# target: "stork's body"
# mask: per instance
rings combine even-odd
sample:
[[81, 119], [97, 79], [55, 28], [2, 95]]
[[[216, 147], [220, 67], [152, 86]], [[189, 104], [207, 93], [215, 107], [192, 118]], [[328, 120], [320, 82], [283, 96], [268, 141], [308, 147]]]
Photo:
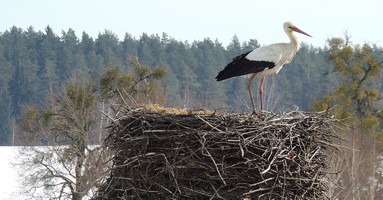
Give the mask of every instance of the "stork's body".
[[256, 77], [261, 77], [261, 81], [259, 89], [259, 93], [261, 102], [261, 109], [263, 109], [263, 86], [264, 78], [269, 75], [276, 74], [282, 69], [283, 65], [291, 62], [297, 51], [299, 46], [298, 41], [296, 37], [292, 32], [295, 31], [306, 35], [311, 37], [310, 35], [302, 31], [296, 27], [290, 22], [286, 22], [283, 26], [284, 30], [290, 39], [290, 43], [278, 43], [269, 45], [255, 49], [251, 51], [238, 56], [233, 59], [216, 77], [217, 81], [221, 81], [229, 78], [246, 75], [250, 75], [247, 85], [252, 104], [254, 114], [257, 114], [255, 106], [251, 89], [251, 84], [252, 80]]

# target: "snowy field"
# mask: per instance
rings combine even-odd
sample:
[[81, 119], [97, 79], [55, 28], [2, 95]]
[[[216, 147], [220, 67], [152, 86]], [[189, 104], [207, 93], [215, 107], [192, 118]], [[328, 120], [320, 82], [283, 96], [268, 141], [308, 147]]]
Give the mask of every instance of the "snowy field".
[[[31, 195], [26, 195], [21, 193], [21, 189], [22, 185], [18, 174], [24, 172], [18, 172], [16, 168], [11, 165], [17, 162], [17, 155], [20, 147], [14, 146], [0, 146], [0, 160], [1, 158], [0, 165], [0, 200], [29, 200]], [[41, 189], [37, 189], [33, 195], [41, 195], [45, 193]], [[93, 193], [90, 191], [89, 196], [85, 196], [82, 200], [89, 200]], [[49, 200], [49, 197], [45, 198], [42, 200]], [[57, 169], [60, 169], [61, 166], [57, 166]]]
[[[0, 160], [1, 158], [0, 167], [0, 200], [30, 200], [30, 195], [26, 195], [21, 193], [21, 189], [22, 185], [19, 177], [17, 169], [11, 164], [17, 163], [17, 157], [18, 151], [20, 147], [14, 146], [0, 146]], [[43, 194], [42, 190], [37, 189], [34, 194], [35, 195]], [[49, 198], [45, 198], [41, 200], [49, 200]], [[24, 172], [19, 172], [22, 173]]]
[[0, 200], [9, 200], [24, 199], [18, 191], [20, 186], [18, 179], [17, 170], [13, 169], [11, 164], [12, 162], [15, 158], [17, 151], [17, 147], [8, 147], [0, 146], [0, 160], [1, 158], [0, 165]]

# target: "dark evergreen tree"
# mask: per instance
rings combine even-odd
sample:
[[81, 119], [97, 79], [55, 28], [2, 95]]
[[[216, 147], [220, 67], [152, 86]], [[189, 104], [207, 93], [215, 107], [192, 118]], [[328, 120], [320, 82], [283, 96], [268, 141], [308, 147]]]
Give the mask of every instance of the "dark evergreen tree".
[[141, 63], [148, 66], [151, 66], [155, 61], [155, 59], [153, 55], [153, 51], [154, 51], [151, 47], [150, 40], [149, 36], [145, 33], [143, 33], [139, 40], [137, 52], [137, 55]]
[[223, 91], [222, 88], [223, 88], [222, 84], [218, 83], [214, 78], [218, 69], [222, 66], [222, 60], [217, 59], [223, 59], [224, 55], [220, 53], [216, 45], [222, 46], [218, 44], [207, 38], [200, 42], [196, 42], [193, 46], [194, 56], [197, 61], [194, 71], [197, 76], [197, 81], [202, 89], [197, 94], [197, 98], [200, 100], [201, 104], [200, 106], [208, 107], [212, 107], [214, 105], [222, 105], [223, 103], [221, 98], [219, 98]]
[[11, 135], [12, 131], [12, 121], [13, 115], [12, 117], [13, 109], [12, 98], [8, 88], [8, 84], [11, 78], [13, 73], [13, 69], [11, 67], [6, 61], [4, 57], [4, 49], [2, 45], [0, 45], [0, 111], [1, 109], [0, 116], [0, 144], [1, 146], [10, 144]]
[[5, 53], [5, 58], [9, 61], [10, 65], [15, 69], [13, 76], [9, 83], [10, 93], [12, 97], [12, 101], [14, 105], [13, 114], [14, 116], [20, 113], [20, 105], [26, 102], [34, 102], [38, 103], [37, 98], [39, 82], [37, 76], [38, 68], [37, 61], [33, 55], [31, 50], [27, 48], [27, 38], [22, 30], [15, 27], [12, 27], [11, 31], [4, 33], [5, 40], [4, 45], [4, 49], [8, 49]]
[[133, 57], [138, 56], [138, 41], [131, 36], [130, 34], [126, 33], [124, 38], [122, 42], [121, 41], [122, 50], [122, 54], [119, 56], [124, 59], [124, 63], [126, 66], [129, 62], [129, 57]]
[[111, 31], [107, 31], [107, 30], [103, 33], [98, 35], [95, 46], [96, 46], [96, 54], [101, 56], [103, 58], [104, 64], [105, 69], [101, 69], [102, 71], [106, 71], [106, 68], [111, 66], [115, 66], [116, 67], [120, 70], [120, 69], [124, 68], [123, 65], [122, 59], [126, 59], [124, 58], [119, 57], [120, 48], [118, 36], [113, 33]]
[[[11, 120], [20, 113], [20, 105], [33, 102], [37, 105], [41, 104], [41, 99], [65, 81], [74, 73], [80, 78], [90, 78], [97, 81], [109, 68], [114, 67], [122, 75], [127, 73], [134, 68], [128, 60], [138, 59], [139, 64], [150, 66], [168, 66], [168, 73], [163, 82], [162, 86], [167, 106], [182, 107], [239, 108], [235, 111], [247, 111], [249, 99], [245, 78], [236, 78], [217, 83], [214, 78], [220, 70], [235, 57], [260, 46], [256, 39], [249, 40], [241, 43], [237, 36], [233, 36], [231, 43], [225, 48], [218, 40], [207, 39], [192, 42], [175, 40], [165, 33], [152, 35], [144, 33], [137, 39], [126, 33], [122, 41], [111, 31], [102, 32], [94, 39], [84, 32], [79, 40], [73, 30], [62, 31], [60, 36], [56, 35], [51, 27], [47, 26], [43, 32], [35, 31], [31, 26], [25, 31], [16, 27], [0, 33], [0, 63], [1, 71], [0, 78], [2, 99], [0, 105], [8, 114], [1, 114], [1, 122], [6, 125], [1, 128], [9, 132]], [[332, 67], [327, 57], [328, 49], [316, 48], [303, 44], [293, 62], [288, 65], [277, 75], [266, 79], [265, 94], [266, 109], [272, 111], [281, 111], [289, 109], [295, 104], [303, 110], [308, 110], [311, 101], [328, 92], [339, 82], [338, 75], [330, 71]], [[258, 80], [252, 86], [253, 93], [257, 94]]]
[[82, 53], [82, 54], [87, 55], [95, 51], [95, 44], [94, 40], [86, 33], [84, 32], [83, 31], [82, 36], [79, 46]]
[[[247, 41], [243, 42], [243, 52], [247, 52], [260, 47], [260, 45], [256, 39], [250, 39], [250, 40], [246, 42]], [[233, 45], [234, 43], [234, 38], [233, 40]]]
[[87, 66], [87, 69], [83, 71], [90, 73], [88, 74], [92, 80], [98, 80], [100, 77], [104, 72], [104, 61], [103, 57], [99, 54], [97, 54], [96, 48], [96, 44], [95, 42], [87, 33], [83, 32], [81, 42], [80, 40], [79, 46], [83, 56], [82, 59], [85, 59], [83, 65]]
[[151, 35], [148, 42], [149, 42], [149, 46], [151, 49], [151, 51], [153, 59], [153, 63], [151, 63], [151, 66], [157, 65], [165, 65], [166, 63], [166, 58], [164, 54], [165, 54], [165, 48], [162, 42], [160, 37], [157, 35]]
[[[247, 90], [245, 80], [241, 78], [233, 78], [235, 79], [230, 79], [225, 81], [226, 86], [225, 90], [226, 88], [225, 94], [226, 92], [227, 98], [226, 105], [230, 105], [230, 107], [233, 107], [240, 111], [247, 111], [246, 107], [250, 108], [247, 103], [249, 99]], [[241, 45], [237, 36], [235, 35], [230, 43], [227, 48], [226, 57], [227, 61], [226, 62], [222, 67], [224, 67], [227, 63], [231, 62], [232, 59], [241, 54], [244, 53], [242, 49]]]
[[59, 71], [57, 65], [57, 59], [56, 55], [60, 45], [60, 38], [54, 34], [52, 29], [48, 26], [45, 33], [35, 34], [31, 33], [30, 36], [35, 35], [34, 37], [37, 41], [36, 45], [31, 47], [38, 55], [38, 64], [39, 68], [38, 73], [38, 77], [40, 81], [39, 88], [40, 93], [39, 94], [39, 98], [45, 98], [49, 91], [53, 91], [54, 88], [58, 87], [60, 80], [60, 76], [58, 75]]

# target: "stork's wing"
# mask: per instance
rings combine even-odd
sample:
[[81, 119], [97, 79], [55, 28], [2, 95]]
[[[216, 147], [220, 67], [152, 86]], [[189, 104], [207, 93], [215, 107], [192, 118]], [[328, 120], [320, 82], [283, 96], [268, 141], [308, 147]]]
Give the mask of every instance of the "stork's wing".
[[263, 61], [272, 62], [276, 64], [277, 63], [281, 60], [283, 52], [283, 49], [285, 45], [284, 43], [276, 43], [278, 44], [273, 44], [262, 47], [255, 49], [249, 53], [246, 57], [248, 59], [252, 61]]
[[280, 60], [282, 56], [282, 50], [275, 45], [268, 45], [243, 54], [236, 57], [217, 75], [216, 80], [219, 81], [227, 79], [233, 77], [240, 76], [248, 74], [257, 73], [265, 70], [266, 69], [270, 69], [276, 66], [276, 65]]

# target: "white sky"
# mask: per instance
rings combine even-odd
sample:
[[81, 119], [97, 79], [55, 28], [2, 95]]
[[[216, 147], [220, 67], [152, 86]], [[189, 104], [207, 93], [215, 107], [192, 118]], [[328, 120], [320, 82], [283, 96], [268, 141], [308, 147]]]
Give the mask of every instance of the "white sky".
[[163, 31], [175, 39], [185, 41], [203, 40], [208, 37], [213, 40], [217, 39], [227, 47], [235, 33], [241, 42], [256, 38], [260, 44], [265, 44], [288, 41], [282, 30], [282, 24], [286, 21], [292, 21], [298, 27], [314, 37], [311, 38], [301, 35], [298, 38], [305, 43], [323, 47], [329, 37], [342, 37], [347, 30], [353, 43], [362, 43], [366, 42], [373, 43], [383, 46], [383, 1], [379, 0], [318, 0], [314, 1], [302, 0], [213, 0], [80, 0], [0, 0], [0, 32], [8, 30], [13, 26], [26, 30], [28, 26], [33, 26], [36, 31], [44, 31], [47, 25], [51, 26], [56, 34], [60, 36], [62, 30], [66, 31], [70, 28], [74, 29], [78, 38], [81, 38], [83, 30], [95, 39], [99, 33], [109, 30], [117, 35], [121, 41], [127, 32], [138, 39], [142, 33], [162, 35]]

